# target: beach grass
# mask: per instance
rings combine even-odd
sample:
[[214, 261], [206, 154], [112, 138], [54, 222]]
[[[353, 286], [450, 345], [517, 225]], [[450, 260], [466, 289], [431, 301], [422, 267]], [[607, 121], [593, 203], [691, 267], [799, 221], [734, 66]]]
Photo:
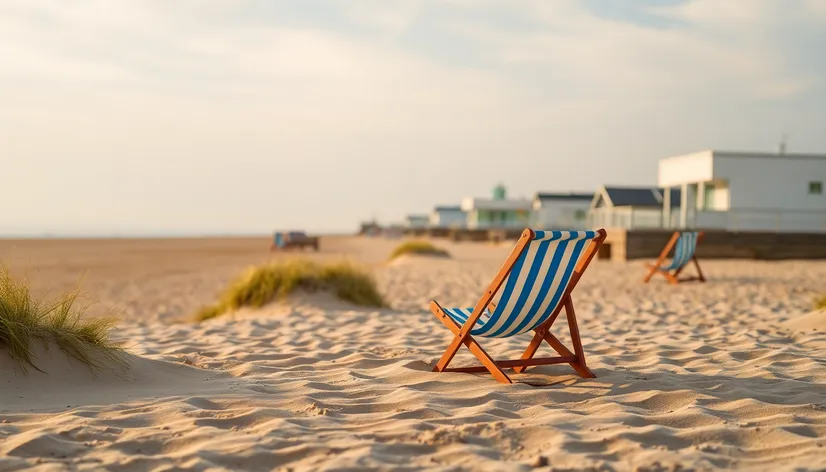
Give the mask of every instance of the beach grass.
[[390, 261], [400, 256], [408, 254], [411, 255], [424, 255], [442, 257], [450, 257], [449, 253], [445, 250], [437, 247], [426, 241], [408, 241], [396, 247], [390, 256]]
[[35, 363], [33, 351], [37, 342], [45, 344], [56, 343], [63, 352], [94, 369], [100, 368], [108, 361], [120, 363], [122, 350], [109, 340], [109, 333], [115, 322], [111, 319], [82, 317], [89, 307], [78, 304], [79, 289], [61, 295], [52, 300], [33, 296], [27, 281], [23, 278], [13, 276], [6, 264], [0, 263], [0, 349], [6, 350], [13, 359], [19, 361], [23, 370], [30, 366], [42, 371]]
[[816, 298], [814, 303], [815, 307], [815, 309], [817, 309], [821, 310], [826, 309], [826, 293], [824, 293], [824, 294]]
[[388, 306], [379, 292], [375, 281], [370, 273], [348, 262], [340, 262], [320, 264], [304, 259], [292, 259], [252, 268], [232, 283], [223, 293], [215, 304], [201, 308], [195, 315], [196, 321], [203, 321], [245, 307], [259, 308], [274, 300], [283, 299], [298, 289], [309, 291], [329, 291], [340, 299], [356, 305], [381, 308]]

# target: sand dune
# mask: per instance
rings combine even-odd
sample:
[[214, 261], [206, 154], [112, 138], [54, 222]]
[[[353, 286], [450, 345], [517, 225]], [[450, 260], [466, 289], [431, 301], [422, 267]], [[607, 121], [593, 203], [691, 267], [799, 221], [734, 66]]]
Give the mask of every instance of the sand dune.
[[826, 331], [826, 310], [816, 310], [809, 313], [791, 319], [783, 324], [784, 326], [796, 331]]
[[[450, 339], [449, 333], [425, 310], [431, 297], [448, 306], [471, 306], [510, 248], [476, 244], [446, 245], [453, 259], [385, 264], [395, 242], [342, 238], [315, 258], [350, 256], [371, 266], [393, 309], [358, 309], [305, 294], [288, 302], [195, 324], [168, 322], [173, 317], [148, 310], [130, 315], [114, 335], [130, 346], [133, 365], [125, 377], [111, 373], [93, 377], [57, 359], [57, 371], [22, 379], [0, 360], [0, 470], [29, 466], [122, 470], [421, 470], [529, 470], [541, 465], [546, 470], [824, 470], [826, 459], [826, 332], [789, 328], [807, 312], [826, 275], [826, 262], [705, 261], [703, 265], [710, 283], [670, 287], [663, 282], [641, 285], [642, 264], [595, 262], [574, 293], [587, 360], [598, 378], [581, 380], [566, 366], [544, 366], [513, 377], [517, 385], [503, 386], [484, 374], [431, 373], [431, 367]], [[192, 301], [208, 302], [244, 261], [235, 260], [207, 284], [200, 263], [188, 274], [185, 263], [170, 286], [152, 285], [139, 307], [173, 303], [183, 286], [192, 292]], [[495, 358], [517, 357], [529, 339], [520, 337], [503, 340], [479, 340]], [[563, 343], [568, 340], [564, 319], [555, 328]], [[468, 351], [461, 351], [457, 364], [474, 362]]]

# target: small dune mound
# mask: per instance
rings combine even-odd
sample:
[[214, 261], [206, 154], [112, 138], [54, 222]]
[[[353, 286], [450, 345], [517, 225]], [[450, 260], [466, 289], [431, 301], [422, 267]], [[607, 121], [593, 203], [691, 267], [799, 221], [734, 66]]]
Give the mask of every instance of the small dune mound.
[[450, 255], [446, 250], [439, 248], [426, 241], [410, 241], [402, 244], [395, 248], [390, 256], [390, 260], [394, 260], [402, 256], [422, 256], [448, 258]]
[[90, 370], [87, 364], [72, 356], [66, 355], [55, 341], [34, 344], [30, 353], [37, 369], [22, 370], [20, 363], [13, 360], [8, 352], [0, 349], [0, 405], [8, 411], [17, 410], [64, 409], [70, 406], [114, 404], [144, 398], [187, 395], [208, 395], [212, 391], [226, 391], [228, 383], [232, 378], [229, 373], [206, 370], [193, 364], [151, 359], [133, 355], [123, 350], [119, 355], [117, 362], [99, 370]]
[[807, 331], [826, 331], [826, 308], [822, 308], [808, 313], [799, 317], [789, 320], [784, 323], [784, 326], [794, 331], [798, 331], [802, 332]]
[[371, 274], [347, 262], [319, 264], [303, 259], [291, 259], [250, 269], [227, 288], [214, 305], [204, 307], [195, 314], [196, 321], [203, 321], [246, 307], [259, 308], [275, 300], [282, 300], [291, 295], [324, 292], [330, 293], [339, 299], [360, 306], [383, 308], [387, 306]]
[[77, 306], [78, 290], [65, 294], [54, 300], [45, 300], [34, 297], [24, 279], [12, 276], [8, 267], [0, 262], [0, 350], [5, 358], [18, 362], [17, 368], [24, 372], [30, 367], [42, 372], [46, 370], [37, 365], [35, 353], [45, 345], [56, 345], [63, 356], [70, 356], [95, 371], [109, 364], [120, 364], [124, 362], [121, 349], [109, 340], [109, 332], [115, 323], [108, 319], [85, 319], [83, 315], [87, 306]]

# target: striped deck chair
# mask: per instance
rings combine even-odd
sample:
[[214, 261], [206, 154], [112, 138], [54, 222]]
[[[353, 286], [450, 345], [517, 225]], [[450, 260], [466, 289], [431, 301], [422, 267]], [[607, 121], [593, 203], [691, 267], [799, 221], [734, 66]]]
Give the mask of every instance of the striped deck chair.
[[[606, 237], [606, 230], [590, 231], [536, 231], [525, 229], [503, 266], [473, 308], [443, 308], [434, 300], [430, 305], [432, 313], [455, 335], [434, 368], [434, 372], [489, 372], [500, 382], [508, 384], [513, 383], [503, 370], [508, 367], [521, 374], [528, 366], [568, 363], [581, 377], [596, 377], [587, 367], [577, 325], [571, 293]], [[518, 335], [534, 331], [533, 338], [519, 360], [494, 361], [472, 336], [500, 338]], [[564, 307], [566, 314], [574, 350], [570, 351], [549, 330]], [[451, 368], [447, 367], [463, 343], [481, 362], [483, 366]], [[544, 340], [560, 355], [556, 357], [537, 358], [533, 357]], [[493, 302], [496, 294], [500, 295], [498, 303]]]
[[[704, 236], [704, 232], [676, 231], [673, 235], [662, 251], [657, 261], [653, 264], [647, 264], [649, 271], [643, 282], [648, 283], [653, 276], [658, 273], [662, 275], [672, 284], [689, 281], [696, 281], [705, 282], [706, 280], [695, 255], [697, 246]], [[689, 262], [693, 262], [698, 275], [695, 277], [679, 278], [680, 274]], [[670, 262], [667, 266], [664, 262], [673, 248], [673, 255]]]

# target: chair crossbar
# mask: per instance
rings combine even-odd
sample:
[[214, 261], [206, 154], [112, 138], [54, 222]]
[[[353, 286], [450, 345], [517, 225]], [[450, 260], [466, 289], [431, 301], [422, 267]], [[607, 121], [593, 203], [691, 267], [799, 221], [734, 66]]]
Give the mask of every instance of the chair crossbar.
[[[561, 364], [575, 362], [577, 361], [577, 357], [573, 355], [571, 356], [563, 356], [512, 360], [495, 360], [494, 363], [501, 368], [524, 367], [546, 365]], [[446, 372], [463, 372], [467, 373], [482, 372], [486, 372], [489, 370], [484, 366], [471, 366], [467, 367], [458, 367], [445, 369]]]

